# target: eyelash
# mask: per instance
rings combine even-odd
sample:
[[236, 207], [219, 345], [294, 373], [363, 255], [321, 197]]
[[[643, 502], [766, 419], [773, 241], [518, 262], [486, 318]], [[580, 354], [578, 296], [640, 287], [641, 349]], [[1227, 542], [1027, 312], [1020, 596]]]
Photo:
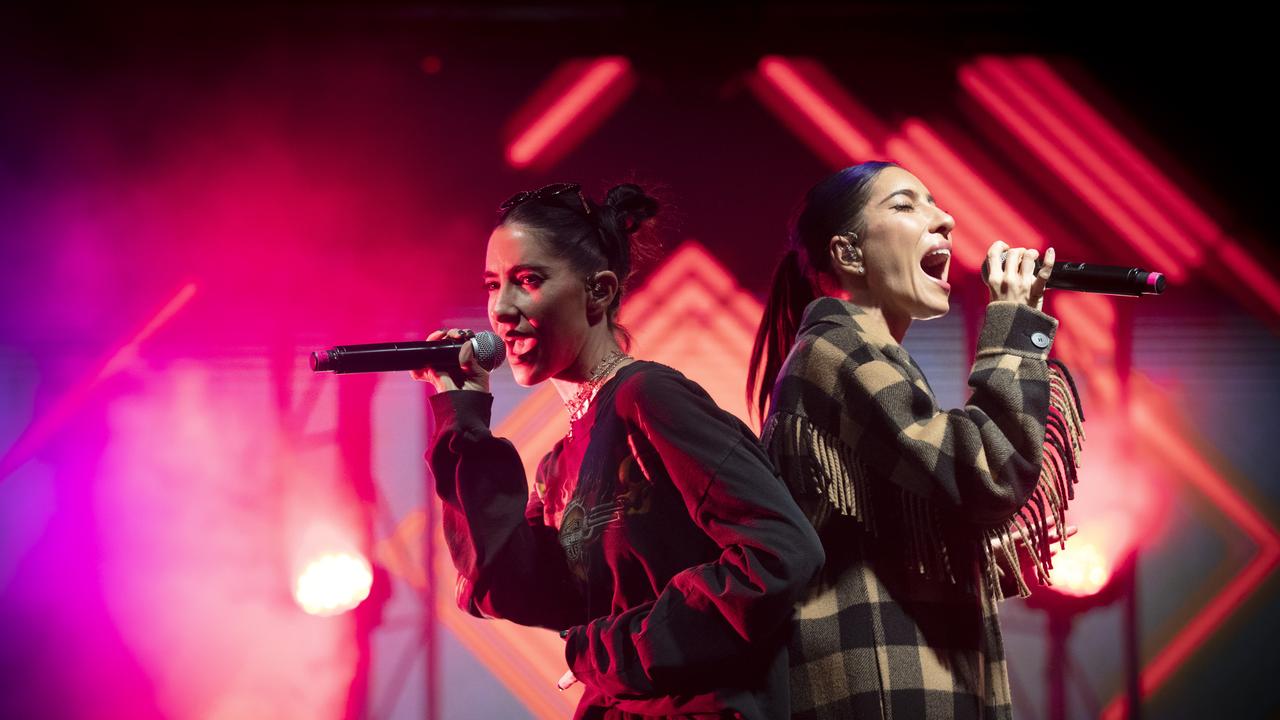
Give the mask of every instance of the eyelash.
[[[542, 283], [542, 278], [535, 275], [525, 275], [516, 279], [516, 283], [526, 287], [535, 288]], [[484, 281], [484, 287], [487, 292], [493, 292], [500, 289], [500, 282], [493, 280]]]
[[893, 209], [907, 211], [914, 210], [914, 206], [910, 204], [900, 204], [892, 206]]

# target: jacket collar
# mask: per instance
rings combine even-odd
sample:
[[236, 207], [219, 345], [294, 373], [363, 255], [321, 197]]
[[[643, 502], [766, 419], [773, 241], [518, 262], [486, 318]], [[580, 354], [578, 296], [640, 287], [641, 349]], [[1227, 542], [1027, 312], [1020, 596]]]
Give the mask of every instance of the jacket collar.
[[898, 344], [884, 328], [865, 326], [859, 319], [867, 314], [865, 309], [853, 303], [830, 296], [824, 296], [816, 299], [807, 306], [802, 316], [799, 333], [804, 334], [823, 324], [833, 324], [850, 328], [878, 346], [897, 346]]

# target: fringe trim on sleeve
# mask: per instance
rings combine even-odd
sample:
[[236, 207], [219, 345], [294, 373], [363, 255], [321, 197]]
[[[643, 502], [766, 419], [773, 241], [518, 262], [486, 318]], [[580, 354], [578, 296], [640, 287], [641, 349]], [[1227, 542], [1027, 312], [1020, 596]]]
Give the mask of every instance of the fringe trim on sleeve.
[[[1073, 499], [1080, 453], [1084, 439], [1083, 412], [1076, 387], [1064, 364], [1050, 360], [1048, 369], [1050, 402], [1047, 420], [1040, 477], [1036, 488], [1018, 513], [1004, 525], [988, 532], [984, 546], [988, 587], [996, 599], [1000, 597], [1001, 562], [1012, 571], [1019, 596], [1026, 597], [1031, 593], [1018, 558], [1017, 548], [1020, 544], [1033, 563], [1035, 576], [1040, 583], [1048, 585], [1051, 560], [1050, 519], [1061, 530], [1066, 530], [1065, 514], [1069, 501]], [[1065, 548], [1065, 539], [1060, 536], [1059, 543]]]
[[788, 413], [778, 413], [771, 416], [762, 431], [763, 444], [770, 450], [793, 493], [801, 497], [815, 494], [826, 497], [830, 505], [842, 514], [853, 517], [874, 535], [875, 522], [865, 468], [854, 457], [847, 445], [836, 436], [810, 423], [805, 417]]
[[[986, 588], [997, 601], [1001, 596], [1002, 567], [1012, 569], [1018, 594], [1023, 597], [1031, 593], [1017, 553], [1019, 543], [1033, 563], [1038, 581], [1049, 585], [1050, 553], [1049, 519], [1065, 529], [1065, 511], [1074, 494], [1080, 449], [1084, 438], [1082, 409], [1072, 377], [1061, 363], [1049, 361], [1050, 400], [1040, 475], [1037, 486], [1019, 512], [1005, 524], [984, 533], [980, 540]], [[823, 496], [838, 513], [855, 518], [868, 532], [875, 534], [876, 526], [866, 470], [843, 441], [799, 415], [781, 412], [771, 415], [761, 435], [796, 497]], [[948, 548], [938, 513], [930, 501], [899, 489], [901, 524], [905, 537], [902, 547], [908, 568], [921, 575], [957, 584], [955, 551], [965, 558], [968, 551]], [[979, 592], [967, 578], [965, 585]]]

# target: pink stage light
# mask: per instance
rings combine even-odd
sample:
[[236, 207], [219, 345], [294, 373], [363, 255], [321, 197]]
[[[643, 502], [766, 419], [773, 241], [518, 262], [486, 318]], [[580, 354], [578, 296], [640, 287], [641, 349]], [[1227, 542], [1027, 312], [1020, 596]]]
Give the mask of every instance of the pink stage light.
[[355, 608], [369, 596], [372, 585], [372, 569], [367, 559], [358, 553], [345, 552], [326, 553], [308, 563], [295, 580], [293, 590], [295, 602], [308, 614], [320, 616], [331, 616], [341, 614]]
[[141, 345], [184, 307], [196, 293], [195, 283], [187, 283], [136, 332], [102, 360], [95, 370], [74, 385], [54, 401], [47, 412], [32, 423], [0, 460], [0, 481], [32, 457], [82, 406], [101, 383], [134, 362]]
[[537, 164], [548, 164], [588, 133], [620, 104], [631, 90], [631, 64], [624, 57], [603, 57], [584, 63], [580, 61], [567, 63], [558, 70], [518, 115], [527, 119], [514, 134], [506, 149], [506, 160], [513, 168], [522, 169]]

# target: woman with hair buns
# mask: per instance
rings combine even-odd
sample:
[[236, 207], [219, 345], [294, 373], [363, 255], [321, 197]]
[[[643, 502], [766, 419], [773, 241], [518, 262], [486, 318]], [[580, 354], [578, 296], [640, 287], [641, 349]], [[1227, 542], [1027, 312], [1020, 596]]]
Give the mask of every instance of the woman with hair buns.
[[1058, 322], [1041, 311], [1046, 281], [1055, 259], [1051, 248], [1037, 271], [1038, 251], [994, 243], [988, 252], [990, 297], [969, 382], [973, 392], [963, 409], [942, 410], [922, 372], [900, 343], [912, 321], [942, 316], [949, 310], [952, 217], [940, 208], [920, 179], [893, 163], [868, 162], [835, 173], [810, 190], [793, 223], [792, 244], [778, 267], [753, 352], [748, 387], [765, 419], [763, 439], [790, 488], [823, 539], [827, 560], [819, 579], [799, 606], [791, 649], [793, 718], [997, 718], [1011, 716], [1011, 700], [995, 601], [1011, 592], [1029, 593], [1022, 577], [1023, 559], [1042, 579], [1072, 486], [1081, 431], [1078, 402], [1065, 369], [1046, 359]]
[[[617, 314], [640, 232], [659, 206], [636, 185], [617, 185], [601, 204], [588, 199], [576, 184], [559, 184], [516, 195], [504, 203], [487, 248], [484, 280], [492, 329], [503, 338], [515, 380], [525, 387], [550, 380], [564, 401], [571, 429], [540, 462], [531, 492], [514, 445], [491, 434], [488, 375], [463, 347], [455, 376], [424, 369], [412, 373], [440, 391], [430, 399], [436, 428], [427, 456], [441, 501], [446, 540], [459, 575], [456, 599], [463, 611], [558, 630], [566, 642], [567, 671], [558, 684], [584, 683], [585, 691], [576, 718], [705, 717], [779, 718], [789, 714], [786, 642], [793, 605], [823, 562], [820, 543], [748, 427], [717, 406], [703, 389], [670, 367], [629, 357]], [[431, 339], [462, 336], [463, 330], [432, 333]]]

